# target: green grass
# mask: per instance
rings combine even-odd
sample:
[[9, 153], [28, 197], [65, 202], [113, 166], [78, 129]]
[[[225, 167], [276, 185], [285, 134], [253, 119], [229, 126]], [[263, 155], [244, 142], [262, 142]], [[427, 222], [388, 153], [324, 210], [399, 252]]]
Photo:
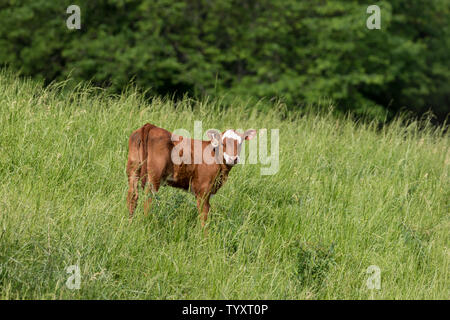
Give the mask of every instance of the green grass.
[[[449, 299], [449, 239], [450, 185], [449, 180], [450, 146], [449, 134], [421, 122], [397, 120], [378, 130], [375, 123], [356, 122], [324, 112], [287, 113], [282, 105], [275, 105], [269, 113], [258, 113], [249, 106], [236, 103], [224, 111], [217, 101], [198, 102], [186, 99], [174, 105], [170, 99], [155, 99], [149, 103], [133, 90], [117, 97], [85, 85], [66, 93], [55, 85], [46, 89], [31, 80], [19, 80], [8, 72], [1, 72], [0, 80], [0, 299], [361, 299]], [[194, 197], [187, 193], [167, 187], [161, 189], [148, 217], [144, 217], [141, 198], [133, 222], [129, 225], [126, 204], [127, 181], [125, 172], [128, 136], [147, 121], [167, 129], [185, 128], [192, 132], [195, 120], [203, 120], [203, 128], [278, 128], [280, 132], [280, 169], [276, 175], [260, 176], [260, 164], [239, 166], [233, 169], [226, 184], [212, 200], [206, 236], [200, 227]], [[81, 271], [81, 290], [69, 290], [65, 283], [69, 276], [64, 269], [77, 263]], [[368, 290], [366, 268], [376, 264], [381, 270], [381, 290]]]

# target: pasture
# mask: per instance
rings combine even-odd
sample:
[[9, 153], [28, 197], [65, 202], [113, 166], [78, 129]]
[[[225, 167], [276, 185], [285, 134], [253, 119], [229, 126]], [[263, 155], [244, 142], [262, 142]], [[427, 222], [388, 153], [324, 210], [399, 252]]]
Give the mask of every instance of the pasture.
[[[196, 101], [185, 98], [175, 104], [171, 99], [155, 98], [149, 102], [132, 89], [114, 97], [84, 84], [70, 91], [59, 90], [60, 83], [46, 88], [32, 80], [20, 80], [10, 73], [1, 72], [0, 81], [0, 299], [450, 299], [449, 261], [450, 209], [450, 135], [424, 121], [404, 121], [400, 118], [380, 128], [374, 123], [353, 120], [325, 111], [288, 112], [282, 104], [274, 104], [268, 112], [259, 112], [244, 103], [235, 103], [227, 109], [220, 108], [220, 101]], [[166, 187], [160, 190], [148, 217], [144, 217], [141, 196], [133, 222], [129, 224], [126, 204], [127, 182], [125, 170], [129, 134], [147, 121], [169, 130], [183, 128], [192, 132], [196, 120], [203, 120], [203, 128], [280, 129], [279, 171], [273, 175], [260, 175], [261, 164], [235, 166], [227, 182], [212, 200], [206, 234], [201, 228], [194, 197], [189, 193]], [[79, 289], [68, 289], [66, 282], [70, 275], [65, 270], [72, 264], [80, 268], [81, 284]], [[366, 283], [370, 275], [366, 270], [374, 264], [381, 272], [381, 289], [369, 289]]]

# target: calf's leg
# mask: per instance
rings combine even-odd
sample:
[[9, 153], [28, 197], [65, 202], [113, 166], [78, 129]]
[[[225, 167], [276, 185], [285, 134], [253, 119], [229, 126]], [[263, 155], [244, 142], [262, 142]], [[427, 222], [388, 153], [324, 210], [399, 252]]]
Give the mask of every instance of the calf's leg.
[[140, 169], [138, 163], [128, 161], [127, 166], [127, 171], [129, 188], [128, 192], [127, 201], [127, 205], [129, 212], [129, 219], [131, 220], [133, 217], [134, 211], [135, 211], [139, 195], [138, 192], [138, 186]]
[[165, 170], [164, 162], [149, 161], [149, 164], [147, 165], [148, 179], [148, 183], [145, 189], [144, 215], [147, 216], [152, 202], [152, 196], [156, 194], [159, 190], [162, 177]]
[[148, 213], [150, 209], [152, 201], [152, 196], [154, 196], [159, 189], [160, 183], [158, 178], [158, 180], [154, 179], [149, 179], [149, 180], [154, 182], [149, 182], [145, 188], [145, 192], [144, 211], [144, 216], [148, 216]]
[[197, 196], [197, 206], [199, 211], [202, 227], [204, 227], [206, 222], [208, 213], [210, 208], [209, 199], [209, 194], [200, 194], [198, 195]]

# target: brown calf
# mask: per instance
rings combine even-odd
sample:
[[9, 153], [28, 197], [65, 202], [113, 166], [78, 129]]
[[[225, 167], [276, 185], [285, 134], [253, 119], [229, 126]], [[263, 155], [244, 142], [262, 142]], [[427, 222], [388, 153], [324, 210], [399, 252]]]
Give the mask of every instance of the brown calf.
[[175, 135], [166, 130], [147, 123], [132, 133], [129, 139], [129, 150], [127, 166], [127, 171], [129, 186], [127, 201], [130, 219], [132, 219], [138, 198], [139, 181], [145, 190], [146, 198], [144, 205], [144, 213], [147, 214], [151, 203], [150, 190], [154, 195], [159, 189], [160, 185], [164, 182], [173, 187], [191, 191], [197, 197], [197, 205], [202, 223], [204, 226], [210, 206], [209, 201], [210, 196], [216, 193], [226, 180], [232, 167], [239, 162], [239, 156], [243, 140], [251, 140], [256, 134], [256, 130], [247, 130], [243, 135], [233, 130], [227, 130], [221, 134], [215, 130], [209, 130], [207, 134], [211, 141], [194, 140]]

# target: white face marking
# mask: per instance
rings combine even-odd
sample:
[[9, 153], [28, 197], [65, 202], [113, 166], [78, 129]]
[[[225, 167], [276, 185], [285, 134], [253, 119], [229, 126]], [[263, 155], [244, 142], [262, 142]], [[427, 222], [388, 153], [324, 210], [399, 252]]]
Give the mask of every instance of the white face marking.
[[[222, 144], [225, 138], [236, 140], [238, 143], [238, 150], [240, 150], [240, 146], [242, 142], [242, 139], [240, 135], [238, 134], [233, 130], [227, 130], [222, 136]], [[240, 162], [238, 161], [240, 160], [238, 155], [234, 156], [232, 156], [224, 152], [224, 157], [226, 164], [233, 165]], [[237, 160], [236, 162], [235, 164], [235, 160]]]
[[[224, 153], [224, 156], [226, 164], [233, 165], [239, 163], [240, 158], [238, 157], [240, 156], [231, 156], [226, 153]], [[235, 160], [237, 159], [237, 161], [235, 164]]]
[[[239, 154], [241, 148], [242, 140], [241, 136], [235, 132], [236, 131], [230, 129], [230, 130], [225, 131], [225, 132], [222, 136], [222, 144], [225, 139], [225, 138], [230, 139], [236, 140], [238, 144], [238, 152]], [[223, 156], [225, 159], [225, 163], [228, 164], [233, 165], [239, 163], [239, 159], [240, 160], [238, 155], [234, 156], [231, 156], [225, 152], [224, 151]]]
[[239, 135], [235, 132], [232, 130], [228, 130], [223, 134], [222, 138], [222, 142], [223, 142], [225, 138], [233, 139], [238, 141], [239, 145], [240, 144], [242, 143], [242, 139], [240, 135]]

